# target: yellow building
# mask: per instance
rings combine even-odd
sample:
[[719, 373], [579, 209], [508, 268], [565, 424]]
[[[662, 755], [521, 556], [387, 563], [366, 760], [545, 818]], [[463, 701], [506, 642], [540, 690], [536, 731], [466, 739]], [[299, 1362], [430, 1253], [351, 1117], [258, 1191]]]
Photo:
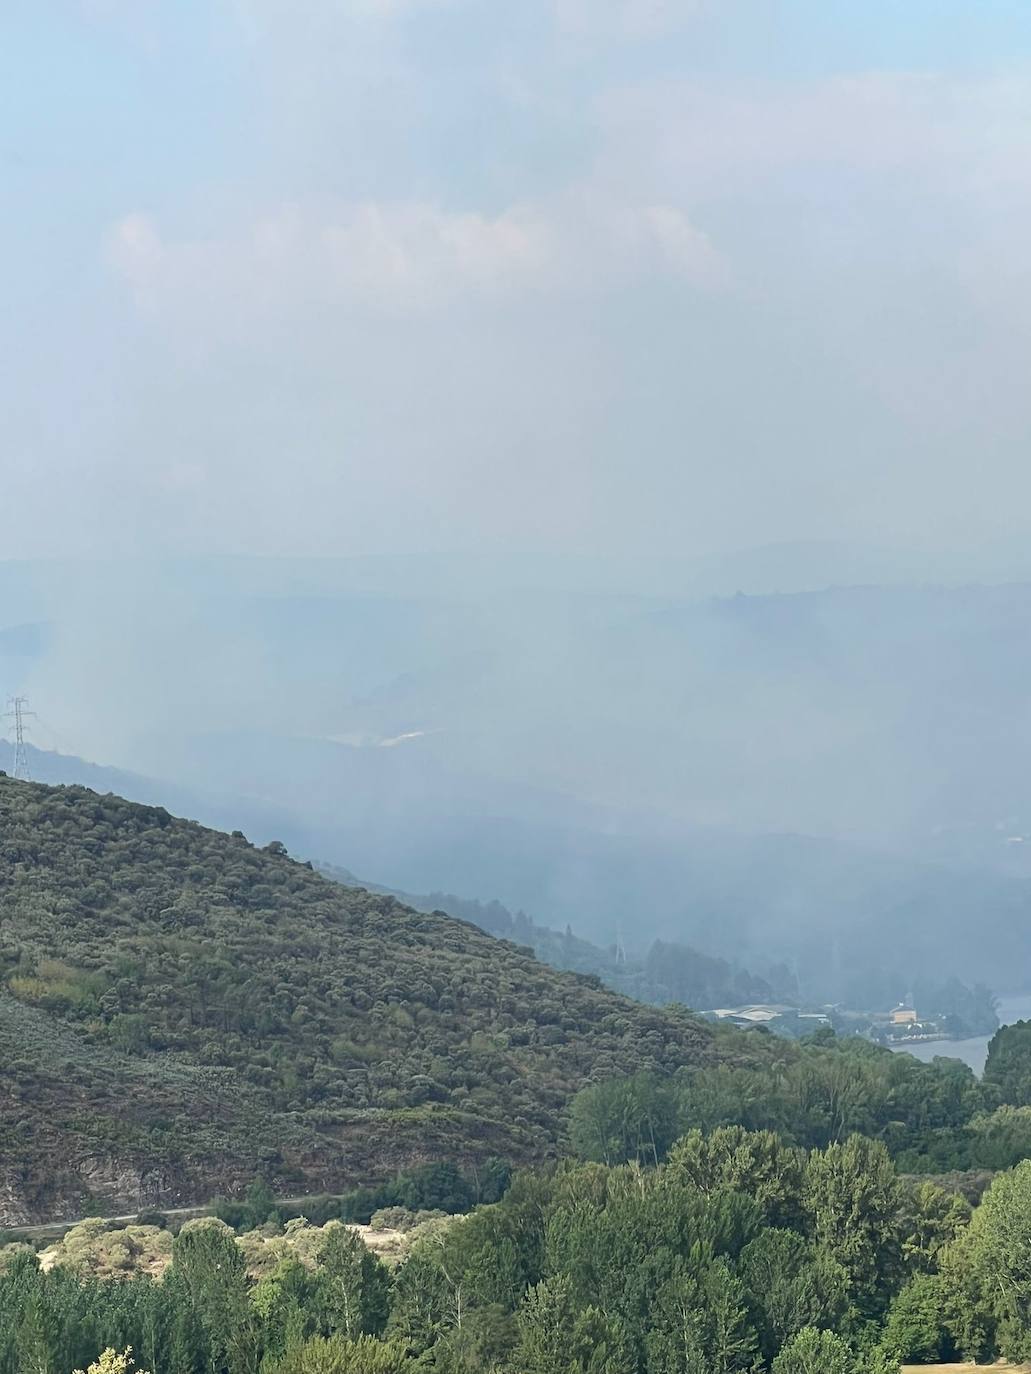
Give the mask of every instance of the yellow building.
[[900, 1025], [915, 1024], [918, 1019], [917, 1014], [914, 1008], [900, 1004], [891, 1013], [891, 1023], [894, 1025]]

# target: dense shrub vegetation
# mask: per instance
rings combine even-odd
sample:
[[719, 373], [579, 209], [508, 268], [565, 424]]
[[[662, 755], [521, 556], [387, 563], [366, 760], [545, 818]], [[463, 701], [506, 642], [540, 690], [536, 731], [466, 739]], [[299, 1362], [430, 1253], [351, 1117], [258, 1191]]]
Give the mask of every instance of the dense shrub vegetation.
[[[496, 936], [533, 949], [541, 960], [559, 969], [595, 975], [608, 986], [644, 1002], [660, 1005], [676, 1002], [701, 1010], [752, 1002], [795, 1002], [799, 995], [796, 978], [784, 964], [773, 964], [762, 977], [722, 958], [709, 956], [681, 943], [654, 941], [644, 958], [629, 957], [617, 947], [604, 948], [574, 934], [568, 926], [564, 933], [537, 923], [523, 911], [512, 912], [500, 902], [463, 898], [450, 893], [434, 892], [427, 895], [395, 894], [419, 911], [439, 910], [471, 923]], [[348, 887], [360, 886], [358, 879], [349, 871], [321, 862], [318, 871]]]
[[367, 1224], [375, 1214], [390, 1211], [408, 1214], [466, 1212], [478, 1203], [498, 1201], [511, 1182], [512, 1168], [501, 1159], [489, 1159], [465, 1174], [453, 1164], [445, 1161], [414, 1167], [377, 1186], [354, 1189], [339, 1195], [325, 1194], [285, 1203], [277, 1198], [264, 1178], [254, 1181], [240, 1200], [216, 1199], [212, 1206], [214, 1214], [238, 1231], [256, 1227], [273, 1216], [278, 1222], [303, 1216], [320, 1224], [332, 1220]]
[[301, 1220], [269, 1224], [238, 1237], [216, 1218], [187, 1222], [175, 1238], [154, 1227], [112, 1231], [106, 1242], [104, 1222], [86, 1223], [68, 1236], [44, 1267], [26, 1246], [0, 1251], [0, 1374], [64, 1374], [131, 1348], [140, 1368], [158, 1374], [403, 1374], [423, 1369], [448, 1374], [831, 1374], [890, 1374], [903, 1361], [1031, 1355], [1031, 1160], [998, 1177], [974, 1212], [959, 1195], [898, 1176], [883, 1144], [856, 1135], [808, 1153], [769, 1133], [732, 1127], [682, 1136], [661, 1166], [570, 1164], [519, 1175], [500, 1202], [417, 1227], [398, 1264], [384, 1265], [339, 1221], [318, 1229]]
[[[800, 988], [793, 972], [784, 962], [766, 961], [762, 974], [678, 942], [655, 940], [640, 958], [615, 946], [602, 947], [574, 934], [569, 927], [563, 932], [540, 925], [521, 911], [513, 912], [497, 901], [484, 902], [437, 892], [424, 897], [404, 895], [406, 902], [420, 910], [438, 909], [473, 923], [495, 935], [533, 948], [540, 959], [558, 968], [596, 975], [607, 985], [636, 999], [659, 1005], [676, 1001], [700, 1011], [751, 1003], [824, 1003], [830, 996], [830, 984]], [[894, 950], [885, 949], [886, 967], [866, 970], [847, 979], [845, 1005], [855, 1011], [881, 1011], [911, 998], [924, 1015], [956, 1037], [990, 1034], [998, 1027], [995, 997], [984, 985], [969, 986], [956, 978], [928, 978], [921, 968], [901, 965]], [[346, 885], [357, 885], [354, 875], [328, 864], [319, 869]], [[804, 1022], [797, 1029], [803, 1034], [808, 1028]], [[843, 1027], [851, 1019], [841, 1017]]]
[[719, 1038], [684, 1011], [658, 1011], [618, 997], [592, 979], [554, 972], [524, 951], [451, 918], [411, 911], [391, 898], [342, 888], [290, 859], [278, 844], [259, 851], [245, 841], [82, 787], [55, 788], [0, 780], [0, 1224], [97, 1205], [192, 1202], [264, 1173], [282, 1194], [376, 1183], [413, 1164], [448, 1158], [463, 1167], [495, 1155], [522, 1162], [553, 1155], [567, 1101], [586, 1081], [646, 1069], [663, 1073], [739, 1051], [747, 1040]]

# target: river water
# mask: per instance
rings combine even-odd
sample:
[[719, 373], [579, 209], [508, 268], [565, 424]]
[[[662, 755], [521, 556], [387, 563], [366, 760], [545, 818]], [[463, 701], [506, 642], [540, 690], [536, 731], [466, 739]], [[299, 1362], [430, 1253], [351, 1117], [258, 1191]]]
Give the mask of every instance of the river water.
[[[956, 1058], [970, 1066], [979, 1077], [982, 1072], [986, 1061], [991, 1036], [979, 1036], [966, 1039], [929, 1041], [890, 1046], [896, 1052], [906, 1052], [925, 1062], [929, 1062], [936, 1056]], [[1031, 994], [1025, 994], [999, 998], [998, 1013], [1001, 1026], [1020, 1020], [1031, 1020]]]

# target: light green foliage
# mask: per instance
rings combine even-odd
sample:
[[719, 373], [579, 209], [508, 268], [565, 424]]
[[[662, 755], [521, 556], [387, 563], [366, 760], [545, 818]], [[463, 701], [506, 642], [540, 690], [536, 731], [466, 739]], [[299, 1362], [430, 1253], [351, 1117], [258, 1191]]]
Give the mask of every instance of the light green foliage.
[[807, 1161], [803, 1186], [803, 1208], [815, 1240], [848, 1274], [852, 1302], [862, 1317], [881, 1315], [902, 1270], [902, 1189], [884, 1145], [855, 1135], [842, 1144], [832, 1144], [824, 1151], [814, 1151]]
[[296, 1259], [287, 1258], [281, 1261], [272, 1272], [264, 1276], [251, 1291], [251, 1304], [261, 1323], [261, 1344], [266, 1353], [266, 1360], [284, 1356], [297, 1348], [317, 1331], [317, 1304], [315, 1300], [316, 1285], [311, 1272]]
[[209, 1346], [228, 1374], [251, 1374], [257, 1363], [255, 1355], [259, 1343], [258, 1320], [252, 1306], [244, 1259], [230, 1228], [216, 1218], [205, 1218], [185, 1223], [173, 1245], [173, 1277], [187, 1292]]
[[1010, 1172], [997, 1176], [986, 1193], [969, 1226], [942, 1257], [942, 1269], [958, 1345], [965, 1355], [979, 1355], [989, 1350], [1019, 1362], [1031, 1357], [1031, 1161], [1024, 1161]]
[[50, 1253], [55, 1264], [69, 1267], [81, 1273], [104, 1277], [126, 1277], [139, 1272], [162, 1273], [171, 1258], [173, 1239], [168, 1231], [152, 1226], [111, 1227], [101, 1219], [88, 1219], [71, 1228]]
[[1017, 1106], [1003, 1105], [990, 1113], [977, 1116], [971, 1121], [968, 1129], [972, 1139], [971, 1155], [979, 1167], [995, 1170], [1011, 1168], [1023, 1159], [1031, 1158], [1031, 1106]]
[[314, 1337], [270, 1367], [269, 1374], [405, 1374], [414, 1368], [402, 1346], [361, 1337], [351, 1341], [337, 1337], [328, 1338]]
[[236, 1241], [243, 1255], [248, 1273], [257, 1277], [271, 1272], [284, 1260], [295, 1259], [309, 1268], [314, 1268], [324, 1237], [324, 1228], [310, 1226], [304, 1218], [294, 1218], [281, 1227], [256, 1229], [237, 1236]]
[[[968, 1204], [929, 1182], [900, 1181], [884, 1144], [857, 1136], [805, 1155], [774, 1135], [729, 1127], [674, 1142], [665, 1165], [570, 1163], [516, 1175], [502, 1200], [459, 1218], [433, 1218], [415, 1227], [407, 1256], [389, 1272], [341, 1222], [271, 1221], [239, 1238], [220, 1218], [185, 1223], [163, 1276], [112, 1267], [97, 1277], [95, 1253], [117, 1231], [93, 1221], [69, 1235], [69, 1252], [87, 1260], [43, 1268], [27, 1248], [13, 1250], [0, 1270], [0, 1374], [66, 1374], [131, 1346], [150, 1374], [522, 1374], [897, 1374], [899, 1355], [930, 1359], [960, 1351], [989, 1358], [1031, 1350], [1031, 1162], [997, 1178], [968, 1226]], [[436, 1171], [427, 1179], [433, 1188], [453, 1186], [451, 1171]], [[253, 1194], [255, 1213], [268, 1201]]]
[[[139, 1368], [133, 1363], [131, 1348], [126, 1348], [121, 1354], [110, 1347], [102, 1352], [97, 1361], [90, 1364], [85, 1374], [148, 1374]], [[74, 1374], [84, 1374], [82, 1370], [77, 1370]]]
[[773, 1374], [863, 1374], [848, 1343], [835, 1333], [810, 1327], [802, 1330], [787, 1344], [774, 1361], [772, 1367]]
[[12, 1242], [5, 1245], [0, 1246], [0, 1275], [4, 1272], [8, 1267], [23, 1257], [30, 1259], [35, 1264], [35, 1251], [33, 1247], [24, 1242]]
[[876, 1347], [862, 1354], [857, 1361], [856, 1368], [856, 1374], [900, 1374], [900, 1365], [898, 1360], [894, 1355], [880, 1347]]
[[696, 1129], [680, 1140], [669, 1156], [667, 1174], [685, 1179], [707, 1194], [720, 1189], [744, 1193], [758, 1204], [767, 1225], [789, 1225], [798, 1223], [803, 1161], [800, 1151], [784, 1146], [777, 1136], [769, 1131], [749, 1132], [738, 1125], [716, 1129], [707, 1136]]
[[901, 1210], [902, 1242], [903, 1259], [910, 1270], [926, 1271], [936, 1267], [939, 1254], [969, 1225], [972, 1209], [961, 1195], [943, 1189], [928, 1181], [909, 1185], [904, 1193]]

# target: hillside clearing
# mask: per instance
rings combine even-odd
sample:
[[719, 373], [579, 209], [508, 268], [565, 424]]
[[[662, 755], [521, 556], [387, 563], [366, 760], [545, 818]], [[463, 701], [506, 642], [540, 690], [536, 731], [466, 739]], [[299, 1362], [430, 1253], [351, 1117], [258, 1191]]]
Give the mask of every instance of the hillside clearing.
[[902, 1366], [901, 1374], [974, 1374], [974, 1371], [983, 1370], [994, 1371], [994, 1374], [1031, 1374], [1031, 1365], [1017, 1365], [1005, 1362], [999, 1362], [989, 1365], [977, 1365], [970, 1363], [959, 1363], [932, 1365], [914, 1365]]

